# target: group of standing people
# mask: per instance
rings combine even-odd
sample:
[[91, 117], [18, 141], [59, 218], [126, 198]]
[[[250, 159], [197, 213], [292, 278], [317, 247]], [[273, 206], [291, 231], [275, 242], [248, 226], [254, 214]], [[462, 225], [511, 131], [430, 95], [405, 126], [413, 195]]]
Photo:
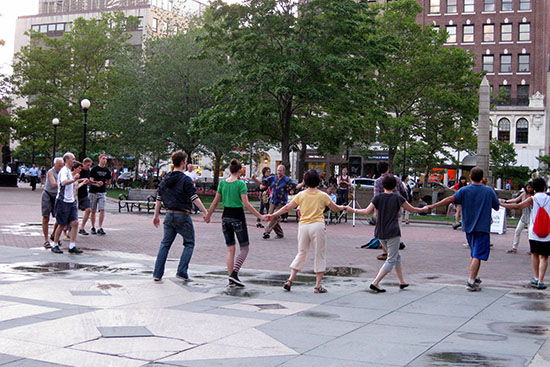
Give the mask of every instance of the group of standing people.
[[[75, 246], [77, 234], [89, 235], [85, 227], [89, 217], [92, 225], [91, 234], [105, 235], [103, 224], [105, 216], [106, 187], [110, 182], [112, 172], [106, 167], [107, 157], [104, 153], [100, 155], [98, 165], [90, 169], [93, 163], [92, 159], [86, 157], [82, 163], [77, 161], [72, 153], [68, 152], [61, 158], [55, 158], [53, 167], [47, 171], [45, 184], [41, 199], [42, 221], [42, 227], [44, 239], [44, 247], [58, 254], [63, 253], [62, 248], [61, 237], [64, 230], [69, 242], [69, 253], [78, 254], [83, 252]], [[49, 235], [49, 224], [50, 216], [55, 217], [55, 224], [51, 235]], [[82, 221], [79, 227], [78, 214], [79, 209], [84, 212]], [[98, 226], [96, 231], [96, 214], [99, 210]]]

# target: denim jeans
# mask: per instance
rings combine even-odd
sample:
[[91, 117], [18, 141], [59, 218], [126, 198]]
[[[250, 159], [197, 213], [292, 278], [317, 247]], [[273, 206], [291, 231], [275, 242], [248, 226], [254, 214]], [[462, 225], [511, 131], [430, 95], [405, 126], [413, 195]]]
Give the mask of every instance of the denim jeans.
[[181, 256], [176, 275], [186, 277], [188, 277], [188, 266], [194, 250], [194, 229], [192, 221], [189, 215], [180, 213], [173, 213], [167, 212], [164, 221], [164, 237], [161, 243], [155, 264], [154, 274], [153, 278], [162, 278], [164, 273], [165, 265], [170, 248], [177, 234], [181, 235], [183, 239], [184, 250]]

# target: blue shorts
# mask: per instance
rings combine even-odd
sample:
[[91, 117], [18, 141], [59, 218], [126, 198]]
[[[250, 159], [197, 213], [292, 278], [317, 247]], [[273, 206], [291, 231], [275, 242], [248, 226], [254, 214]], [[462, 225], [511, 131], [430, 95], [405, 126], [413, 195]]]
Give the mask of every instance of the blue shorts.
[[68, 225], [74, 221], [78, 221], [78, 214], [77, 205], [76, 201], [72, 203], [67, 203], [59, 200], [56, 202], [55, 215], [56, 221], [61, 225]]
[[471, 251], [471, 258], [479, 259], [484, 261], [488, 260], [489, 255], [490, 251], [490, 234], [485, 232], [473, 232], [469, 233], [466, 233], [466, 237]]
[[245, 219], [239, 219], [226, 217], [222, 217], [222, 227], [223, 233], [225, 240], [227, 246], [235, 246], [235, 236], [236, 236], [240, 246], [244, 247], [249, 245], [249, 240], [247, 228], [246, 221]]

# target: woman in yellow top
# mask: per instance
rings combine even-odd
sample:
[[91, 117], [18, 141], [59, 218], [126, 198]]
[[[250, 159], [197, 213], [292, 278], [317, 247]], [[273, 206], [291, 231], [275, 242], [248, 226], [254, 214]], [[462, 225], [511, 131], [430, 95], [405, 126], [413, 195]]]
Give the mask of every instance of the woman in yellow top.
[[[222, 216], [222, 229], [226, 243], [227, 249], [227, 256], [226, 260], [229, 279], [229, 285], [233, 286], [244, 287], [244, 285], [237, 275], [248, 254], [249, 250], [249, 239], [244, 211], [244, 206], [259, 219], [264, 219], [264, 216], [259, 213], [250, 203], [248, 199], [246, 183], [239, 179], [242, 174], [242, 164], [235, 159], [233, 159], [230, 164], [229, 168], [231, 176], [225, 180], [220, 182], [216, 195], [206, 215], [205, 221], [208, 223], [220, 200], [222, 200], [224, 206], [224, 210]], [[235, 261], [236, 243], [235, 236], [239, 242], [240, 251]]]
[[295, 196], [292, 201], [276, 212], [267, 216], [266, 220], [270, 220], [299, 206], [301, 215], [299, 223], [298, 238], [298, 253], [290, 266], [291, 270], [291, 274], [288, 280], [284, 283], [283, 288], [289, 292], [297, 273], [301, 271], [306, 261], [310, 247], [313, 247], [315, 251], [314, 270], [316, 274], [316, 284], [314, 290], [315, 293], [326, 293], [327, 291], [321, 284], [322, 278], [326, 269], [326, 239], [325, 224], [323, 212], [327, 206], [333, 211], [341, 211], [345, 209], [345, 206], [336, 205], [327, 194], [317, 189], [320, 182], [319, 174], [314, 170], [309, 170], [304, 175], [304, 183], [308, 188]]

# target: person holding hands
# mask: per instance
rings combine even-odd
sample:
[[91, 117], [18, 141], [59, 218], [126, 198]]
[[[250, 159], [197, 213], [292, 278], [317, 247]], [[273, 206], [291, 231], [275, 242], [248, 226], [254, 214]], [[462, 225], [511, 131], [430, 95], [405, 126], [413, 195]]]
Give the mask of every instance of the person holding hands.
[[395, 176], [391, 174], [386, 174], [382, 180], [383, 192], [373, 198], [371, 202], [366, 209], [354, 209], [350, 207], [346, 208], [347, 212], [367, 215], [371, 213], [376, 209], [378, 213], [374, 236], [379, 239], [382, 245], [387, 249], [388, 253], [387, 259], [380, 269], [376, 277], [370, 285], [370, 289], [377, 293], [386, 291], [378, 286], [382, 280], [394, 267], [398, 278], [400, 289], [404, 289], [410, 285], [403, 278], [401, 259], [399, 251], [401, 235], [399, 224], [400, 212], [401, 208], [413, 213], [419, 213], [427, 210], [424, 208], [416, 208], [411, 206], [403, 196], [394, 191], [398, 182]]
[[[214, 199], [205, 217], [208, 223], [220, 200], [222, 201], [224, 208], [222, 216], [222, 229], [227, 248], [227, 254], [226, 261], [229, 280], [229, 285], [244, 287], [243, 282], [239, 279], [238, 274], [249, 252], [249, 239], [246, 221], [244, 211], [244, 206], [259, 219], [266, 219], [250, 203], [248, 199], [246, 183], [240, 179], [243, 172], [241, 163], [234, 158], [230, 164], [229, 168], [231, 175], [229, 178], [220, 182]], [[239, 253], [235, 261], [236, 245], [235, 236], [239, 243]]]
[[298, 272], [302, 270], [307, 258], [310, 249], [312, 246], [315, 252], [314, 269], [316, 276], [316, 281], [314, 293], [326, 293], [327, 291], [321, 284], [322, 278], [326, 269], [326, 234], [325, 230], [324, 209], [328, 206], [330, 210], [339, 212], [346, 208], [340, 205], [336, 205], [326, 193], [321, 191], [317, 188], [320, 183], [320, 177], [316, 170], [308, 170], [304, 175], [303, 184], [307, 185], [307, 189], [299, 193], [287, 204], [272, 214], [266, 216], [266, 221], [272, 221], [279, 216], [299, 206], [301, 215], [299, 223], [298, 236], [298, 253], [290, 266], [291, 272], [289, 279], [284, 283], [283, 287], [286, 291], [290, 291], [294, 280]]

